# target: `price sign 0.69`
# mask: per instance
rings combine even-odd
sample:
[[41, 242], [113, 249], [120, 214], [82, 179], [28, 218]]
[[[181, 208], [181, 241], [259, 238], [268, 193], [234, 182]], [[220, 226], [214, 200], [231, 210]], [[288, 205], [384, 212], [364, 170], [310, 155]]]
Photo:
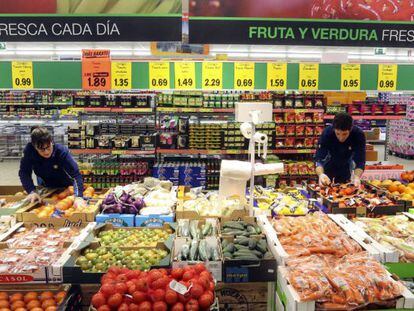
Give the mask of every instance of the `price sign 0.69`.
[[346, 91], [355, 91], [360, 90], [360, 84], [361, 86], [360, 77], [360, 65], [358, 64], [342, 64], [341, 67], [341, 90]]
[[379, 64], [378, 67], [378, 84], [377, 89], [380, 91], [395, 91], [397, 87], [397, 74], [398, 66], [396, 65], [391, 65]]
[[319, 84], [319, 64], [299, 64], [299, 89], [302, 90], [318, 90]]
[[168, 62], [150, 62], [149, 65], [149, 87], [152, 89], [169, 89], [170, 87], [170, 63]]
[[235, 62], [234, 65], [234, 89], [245, 90], [253, 90], [254, 88], [255, 76], [255, 64], [252, 62]]
[[25, 62], [13, 61], [12, 64], [12, 84], [14, 89], [31, 89], [34, 87], [33, 84], [33, 67], [32, 62]]
[[267, 66], [267, 89], [270, 90], [286, 90], [287, 88], [287, 64], [285, 63], [268, 63]]

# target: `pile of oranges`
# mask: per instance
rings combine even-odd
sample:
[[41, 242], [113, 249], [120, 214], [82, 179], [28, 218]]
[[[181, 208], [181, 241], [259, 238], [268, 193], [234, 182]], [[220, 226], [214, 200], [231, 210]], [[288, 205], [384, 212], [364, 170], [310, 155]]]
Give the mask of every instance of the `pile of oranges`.
[[377, 181], [375, 180], [371, 182], [373, 185], [379, 187], [387, 189], [389, 193], [390, 193], [400, 199], [406, 201], [414, 201], [414, 182], [412, 182], [406, 185], [403, 184], [399, 181], [393, 181], [388, 179], [381, 182], [382, 181]]
[[[74, 189], [72, 185], [61, 192], [52, 196], [51, 198], [53, 201], [57, 201], [62, 200], [70, 196], [73, 196], [74, 194]], [[93, 187], [89, 186], [87, 186], [83, 193], [83, 197], [90, 198], [92, 198], [93, 197], [95, 193], [95, 189]]]
[[6, 292], [0, 292], [0, 311], [53, 311], [57, 310], [58, 305], [62, 303], [67, 293], [63, 291], [55, 293], [48, 291], [43, 292], [38, 292], [16, 293], [10, 294]]

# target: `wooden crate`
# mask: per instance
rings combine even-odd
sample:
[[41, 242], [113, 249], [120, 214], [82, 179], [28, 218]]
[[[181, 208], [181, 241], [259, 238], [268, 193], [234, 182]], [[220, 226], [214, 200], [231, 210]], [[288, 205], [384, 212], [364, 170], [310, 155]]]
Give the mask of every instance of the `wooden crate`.
[[249, 311], [267, 311], [269, 306], [268, 302], [271, 298], [268, 289], [272, 283], [263, 282], [259, 283], [218, 283], [216, 287], [216, 295], [219, 301], [220, 306], [220, 310]]

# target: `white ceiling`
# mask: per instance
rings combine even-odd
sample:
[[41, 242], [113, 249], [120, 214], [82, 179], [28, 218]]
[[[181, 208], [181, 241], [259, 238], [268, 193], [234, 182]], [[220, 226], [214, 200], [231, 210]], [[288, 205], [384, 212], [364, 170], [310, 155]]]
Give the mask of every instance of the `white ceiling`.
[[[266, 46], [232, 45], [210, 45], [210, 55], [204, 58], [213, 58], [218, 54], [227, 54], [229, 59], [273, 60], [278, 61], [296, 62], [301, 61], [335, 62], [378, 63], [384, 62], [389, 63], [414, 63], [414, 58], [411, 49], [405, 49], [389, 48], [385, 49], [385, 55], [375, 55], [374, 48], [329, 47], [289, 46]], [[0, 50], [0, 60], [22, 59], [39, 60], [80, 59], [82, 49], [91, 48], [110, 49], [112, 59], [147, 59], [151, 57], [150, 43], [116, 42], [98, 43], [45, 43], [37, 42], [35, 43], [6, 43], [6, 50]]]

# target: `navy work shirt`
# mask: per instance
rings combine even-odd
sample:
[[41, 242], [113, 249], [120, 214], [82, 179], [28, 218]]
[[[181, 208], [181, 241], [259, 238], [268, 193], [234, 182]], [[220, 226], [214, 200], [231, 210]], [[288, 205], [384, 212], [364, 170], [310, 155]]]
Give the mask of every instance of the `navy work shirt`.
[[344, 183], [349, 181], [351, 177], [351, 171], [355, 163], [355, 167], [364, 170], [365, 166], [366, 150], [366, 142], [364, 133], [359, 127], [355, 126], [352, 127], [349, 137], [342, 143], [337, 139], [333, 126], [328, 126], [323, 132], [319, 139], [317, 151], [315, 157], [316, 166], [323, 166], [325, 174], [331, 179], [335, 178], [334, 183]]
[[21, 160], [20, 165], [19, 176], [24, 189], [27, 193], [31, 193], [35, 188], [32, 178], [32, 170], [40, 180], [41, 179], [46, 187], [55, 188], [67, 187], [73, 185], [75, 196], [82, 197], [83, 191], [83, 181], [77, 164], [66, 147], [59, 144], [53, 144], [53, 152], [50, 158], [42, 158], [31, 143], [30, 143], [25, 146], [23, 158]]

